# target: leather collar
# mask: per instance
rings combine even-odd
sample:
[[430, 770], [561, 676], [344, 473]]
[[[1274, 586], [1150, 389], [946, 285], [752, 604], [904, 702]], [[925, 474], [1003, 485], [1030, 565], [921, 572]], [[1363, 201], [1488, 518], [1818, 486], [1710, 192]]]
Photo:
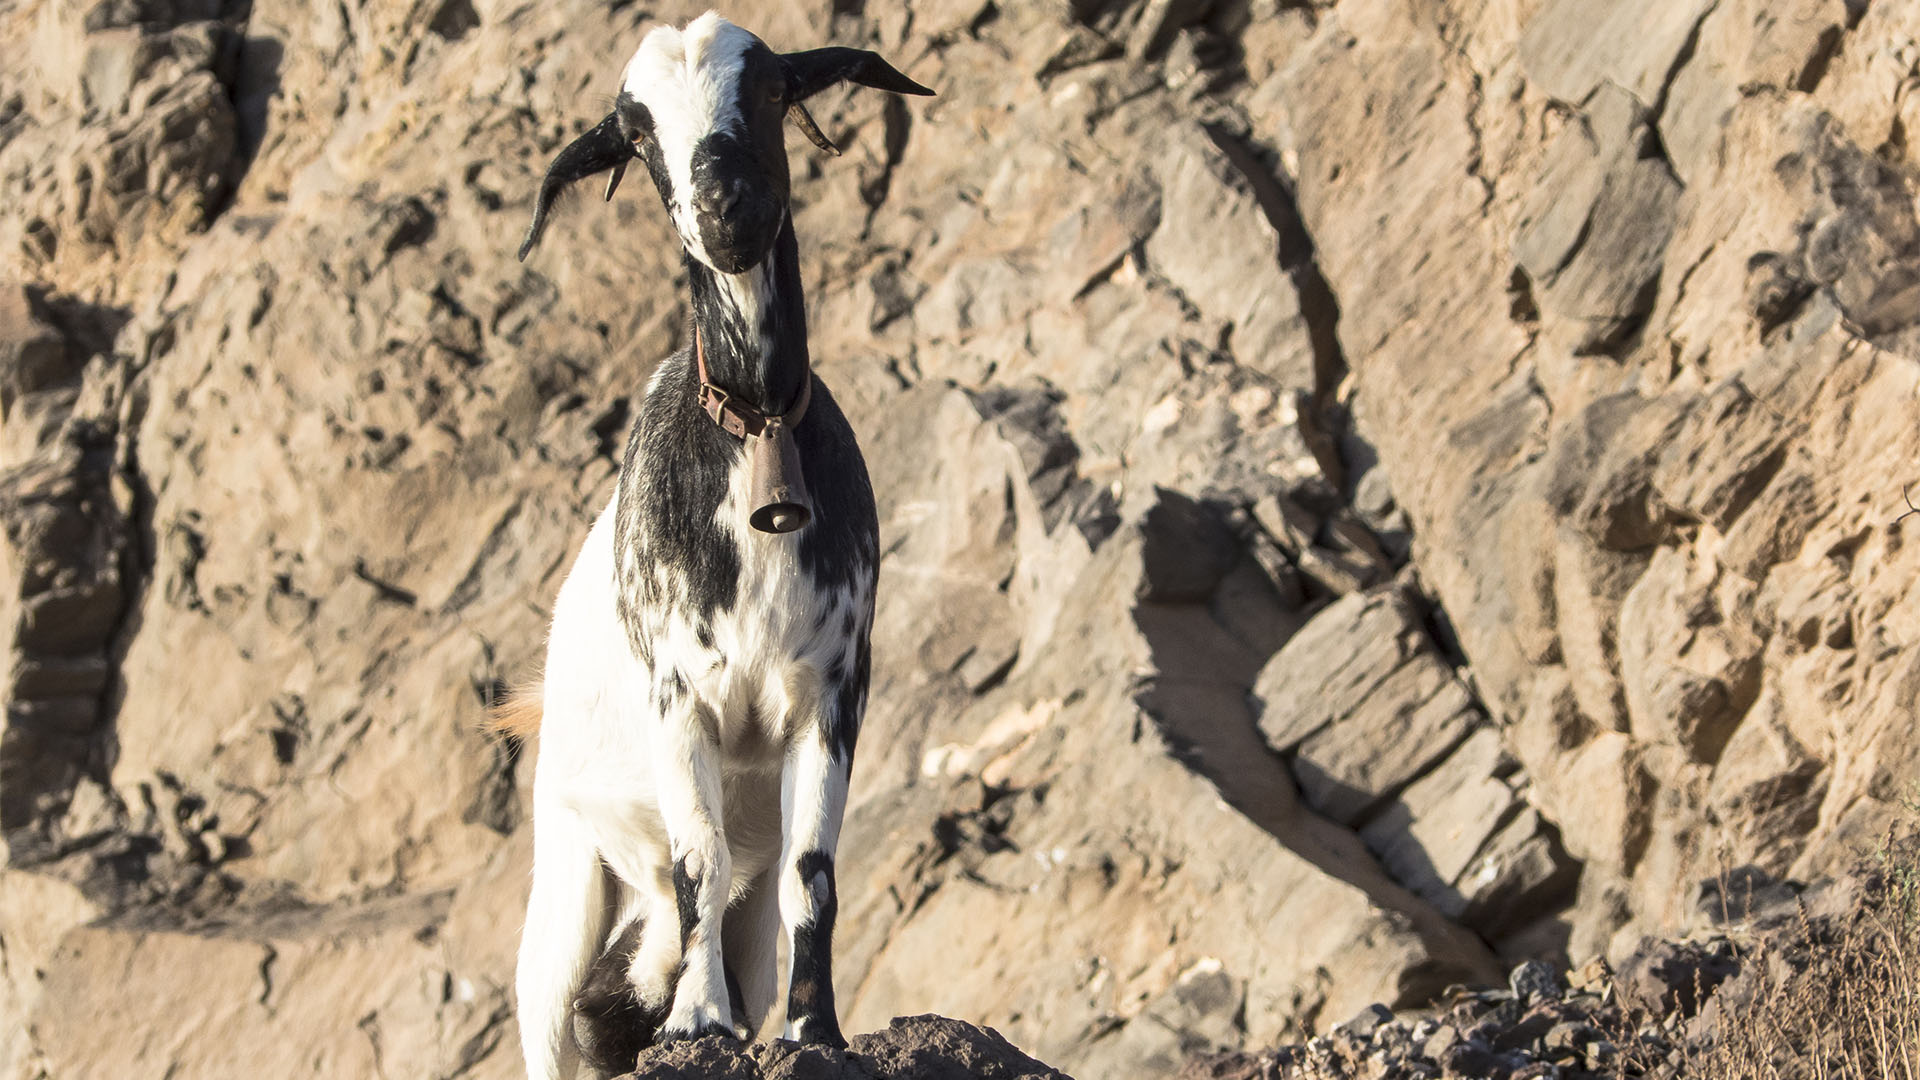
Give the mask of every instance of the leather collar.
[[696, 325], [694, 330], [696, 362], [700, 384], [699, 403], [717, 426], [735, 437], [743, 440], [751, 436], [768, 436], [771, 428], [792, 427], [801, 421], [810, 403], [813, 378], [810, 370], [805, 377], [799, 397], [793, 408], [783, 415], [770, 416], [737, 400], [711, 383], [705, 359], [702, 335]]

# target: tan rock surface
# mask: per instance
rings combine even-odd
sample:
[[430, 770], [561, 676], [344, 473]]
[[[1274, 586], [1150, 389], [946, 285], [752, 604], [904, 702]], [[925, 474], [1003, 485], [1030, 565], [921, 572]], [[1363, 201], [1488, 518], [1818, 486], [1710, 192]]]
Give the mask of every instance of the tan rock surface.
[[[853, 1031], [929, 1010], [987, 1024], [1077, 1076], [1172, 1074], [1185, 1054], [1264, 1043], [1494, 973], [1495, 957], [1594, 951], [1687, 921], [1693, 885], [1724, 864], [1803, 874], [1834, 868], [1878, 833], [1919, 768], [1920, 612], [1901, 496], [1920, 457], [1920, 245], [1910, 133], [1920, 129], [1920, 16], [1910, 4], [1692, 4], [1103, 1], [1012, 5], [920, 0], [901, 5], [752, 3], [729, 14], [783, 47], [874, 46], [941, 95], [913, 107], [837, 92], [814, 111], [845, 157], [792, 151], [815, 356], [866, 445], [886, 533], [874, 687], [843, 852], [840, 994]], [[475, 733], [487, 702], [538, 663], [546, 604], [613, 477], [632, 393], [681, 336], [677, 255], [644, 188], [562, 204], [538, 255], [511, 259], [545, 161], [594, 116], [645, 24], [694, 15], [698, 5], [565, 7], [510, 0], [0, 2], [0, 39], [36, 61], [0, 91], [0, 645], [6, 646], [7, 714], [0, 728], [0, 1010], [0, 1077], [185, 1074], [514, 1076], [510, 967], [526, 873], [521, 758]]]

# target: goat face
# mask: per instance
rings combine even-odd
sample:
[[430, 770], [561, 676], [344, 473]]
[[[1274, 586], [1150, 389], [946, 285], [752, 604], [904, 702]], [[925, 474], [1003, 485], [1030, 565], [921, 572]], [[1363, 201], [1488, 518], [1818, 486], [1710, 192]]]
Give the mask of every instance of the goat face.
[[720, 273], [741, 274], [760, 264], [771, 250], [788, 213], [790, 186], [782, 118], [791, 117], [821, 149], [838, 152], [818, 131], [802, 102], [837, 82], [849, 81], [897, 93], [932, 94], [870, 51], [832, 47], [778, 55], [752, 34], [709, 12], [681, 29], [661, 26], [648, 33], [626, 66], [613, 113], [562, 151], [549, 168], [520, 257], [524, 258], [538, 240], [554, 196], [570, 182], [612, 169], [606, 195], [610, 199], [631, 158], [643, 160], [683, 243], [695, 260]]
[[776, 55], [756, 37], [709, 12], [682, 31], [660, 26], [647, 35], [627, 66], [614, 114], [621, 132], [647, 166], [674, 225], [689, 253], [714, 270], [738, 274], [755, 266], [770, 251], [788, 205], [790, 186], [781, 123], [787, 106], [785, 78]]

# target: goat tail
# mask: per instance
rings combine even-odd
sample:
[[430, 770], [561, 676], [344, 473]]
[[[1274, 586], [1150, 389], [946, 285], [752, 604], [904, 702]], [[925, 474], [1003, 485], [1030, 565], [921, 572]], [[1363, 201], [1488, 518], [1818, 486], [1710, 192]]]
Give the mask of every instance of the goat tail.
[[540, 728], [543, 712], [543, 689], [539, 682], [513, 689], [489, 709], [483, 728], [490, 734], [515, 738], [523, 742], [532, 740]]

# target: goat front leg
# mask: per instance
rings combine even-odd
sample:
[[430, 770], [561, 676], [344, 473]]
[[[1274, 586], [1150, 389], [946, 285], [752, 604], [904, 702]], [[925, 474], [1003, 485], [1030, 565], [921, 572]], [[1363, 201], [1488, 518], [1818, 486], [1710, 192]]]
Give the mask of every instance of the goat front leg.
[[702, 724], [703, 713], [678, 676], [667, 674], [665, 692], [655, 697], [664, 704], [653, 727], [652, 745], [657, 797], [669, 844], [682, 965], [674, 988], [671, 1007], [658, 1039], [663, 1042], [720, 1034], [733, 1036], [733, 1023], [721, 951], [723, 920], [731, 883], [731, 860], [724, 836], [722, 783], [717, 750]]
[[786, 827], [779, 870], [780, 911], [788, 937], [791, 964], [785, 1037], [795, 1041], [843, 1048], [847, 1045], [837, 1022], [832, 975], [832, 938], [837, 905], [834, 858], [849, 781], [851, 739], [837, 753], [824, 724], [816, 724], [800, 738], [790, 753], [782, 783], [783, 821]]

